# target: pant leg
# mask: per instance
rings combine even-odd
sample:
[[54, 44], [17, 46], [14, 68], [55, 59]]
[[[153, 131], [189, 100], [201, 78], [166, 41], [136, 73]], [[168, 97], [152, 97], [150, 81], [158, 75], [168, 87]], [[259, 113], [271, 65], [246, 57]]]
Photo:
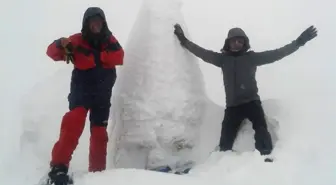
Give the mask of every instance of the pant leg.
[[114, 70], [110, 71], [100, 71], [98, 72], [104, 74], [102, 78], [99, 82], [95, 83], [95, 85], [90, 88], [90, 110], [91, 108], [90, 116], [91, 128], [97, 126], [102, 127], [106, 127], [108, 123], [108, 120], [110, 112], [111, 103], [112, 89], [115, 83], [116, 79], [116, 75]]
[[249, 103], [248, 103], [245, 108], [245, 113], [248, 119], [252, 122], [253, 126], [253, 128], [255, 131], [255, 137], [254, 135], [255, 141], [255, 147], [262, 155], [266, 155], [270, 154], [273, 149], [272, 139], [270, 134], [268, 131], [265, 115], [261, 102], [262, 101], [254, 101]]
[[52, 150], [52, 158], [50, 163], [52, 166], [59, 165], [63, 165], [68, 167], [72, 157], [72, 155], [78, 144], [79, 139], [83, 131], [85, 126], [85, 122], [88, 111], [87, 106], [89, 99], [84, 97], [88, 96], [83, 92], [83, 90], [79, 85], [72, 82], [71, 85], [71, 92], [68, 97], [69, 105], [69, 110], [63, 117], [61, 123], [60, 133], [59, 137]]
[[88, 110], [83, 107], [78, 107], [71, 110], [64, 115], [62, 120], [61, 125], [60, 133], [58, 141], [55, 144], [52, 150], [52, 154], [51, 165], [64, 165], [68, 167], [71, 159], [71, 157], [78, 144], [79, 139], [82, 134], [85, 125], [85, 121], [87, 114]]
[[108, 123], [109, 116], [110, 112], [110, 108], [111, 106], [109, 103], [108, 105], [96, 106], [92, 107], [90, 110], [90, 124], [91, 130], [94, 127], [107, 127]]
[[221, 151], [232, 150], [235, 138], [236, 138], [239, 129], [242, 122], [245, 118], [243, 113], [242, 112], [241, 107], [237, 106], [239, 107], [230, 107], [226, 108], [225, 113], [224, 120], [223, 118], [221, 133], [220, 142], [219, 146]]
[[90, 111], [90, 130], [91, 134], [90, 138], [89, 157], [89, 169], [87, 169], [91, 172], [102, 171], [106, 169], [107, 144], [108, 142], [108, 135], [107, 131], [108, 121], [110, 110], [110, 98], [106, 98], [106, 100], [101, 103], [94, 103]]

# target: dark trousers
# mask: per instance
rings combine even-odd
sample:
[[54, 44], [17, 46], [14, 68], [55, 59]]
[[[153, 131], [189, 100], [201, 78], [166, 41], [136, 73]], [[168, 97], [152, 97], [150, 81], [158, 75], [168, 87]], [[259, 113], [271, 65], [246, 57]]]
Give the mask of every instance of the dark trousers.
[[89, 70], [84, 70], [84, 71], [76, 69], [73, 70], [72, 75], [70, 89], [70, 93], [68, 97], [70, 112], [74, 109], [79, 107], [83, 107], [90, 111], [90, 115], [89, 116], [91, 124], [90, 125], [91, 127], [96, 126], [107, 126], [107, 121], [109, 117], [111, 104], [110, 102], [112, 93], [112, 89], [115, 83], [117, 78], [115, 69], [106, 69], [97, 67]]
[[109, 117], [111, 104], [110, 102], [111, 98], [111, 92], [104, 93], [98, 94], [87, 94], [80, 92], [71, 92], [68, 98], [69, 102], [69, 108], [71, 112], [74, 109], [79, 107], [83, 107], [89, 110], [90, 112], [89, 118], [90, 120], [90, 127], [97, 126], [107, 126], [107, 122]]
[[225, 115], [222, 124], [222, 128], [221, 133], [220, 142], [219, 146], [221, 151], [232, 150], [233, 144], [234, 142], [242, 122], [244, 119], [248, 119], [252, 122], [255, 133], [254, 137], [255, 141], [255, 147], [262, 155], [266, 155], [271, 153], [273, 146], [271, 136], [267, 129], [267, 126], [264, 111], [261, 104], [261, 101], [257, 100], [234, 107], [227, 107], [225, 111]]

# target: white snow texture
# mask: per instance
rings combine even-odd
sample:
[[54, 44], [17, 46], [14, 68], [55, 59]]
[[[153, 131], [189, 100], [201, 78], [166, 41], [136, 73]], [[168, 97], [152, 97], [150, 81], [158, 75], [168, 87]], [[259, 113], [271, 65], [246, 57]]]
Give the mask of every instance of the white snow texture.
[[[183, 50], [173, 33], [173, 25], [177, 22], [183, 22], [180, 7], [180, 1], [163, 1], [147, 0], [141, 9], [131, 33], [126, 48], [125, 63], [119, 75], [111, 113], [116, 125], [116, 131], [110, 133], [117, 136], [117, 143], [111, 153], [115, 153], [115, 167], [152, 168], [168, 164], [174, 168], [177, 163], [181, 163], [182, 158], [190, 159], [189, 153], [197, 144], [205, 106], [205, 92], [202, 74], [195, 57]], [[175, 155], [177, 159], [170, 159]]]
[[[105, 12], [109, 26], [125, 50], [125, 64], [117, 68], [118, 77], [113, 92], [109, 124], [108, 170], [98, 173], [87, 173], [88, 161], [89, 121], [71, 160], [70, 171], [76, 173], [75, 182], [81, 185], [116, 185], [135, 184], [140, 185], [165, 184], [202, 185], [206, 184], [219, 185], [327, 185], [336, 184], [336, 148], [335, 99], [336, 89], [334, 81], [336, 70], [333, 39], [336, 27], [333, 23], [335, 2], [331, 1], [281, 0], [228, 1], [208, 0], [152, 0], [134, 1], [98, 0], [93, 3], [88, 0], [7, 2], [10, 7], [4, 9], [4, 23], [13, 26], [1, 28], [2, 43], [8, 43], [1, 49], [5, 53], [1, 62], [1, 94], [2, 102], [0, 121], [0, 185], [36, 184], [48, 172], [52, 146], [58, 137], [62, 117], [68, 109], [68, 97], [72, 66], [62, 62], [54, 64], [45, 54], [46, 47], [56, 38], [67, 36], [80, 30], [83, 13], [88, 6], [100, 6]], [[253, 50], [275, 49], [297, 38], [304, 29], [313, 24], [319, 29], [319, 36], [291, 56], [287, 57], [276, 63], [258, 68], [257, 78], [263, 105], [267, 116], [268, 127], [275, 145], [273, 155], [276, 160], [272, 163], [265, 163], [262, 156], [254, 148], [253, 130], [250, 122], [245, 120], [233, 147], [239, 153], [215, 151], [219, 141], [222, 120], [224, 115], [225, 99], [221, 70], [202, 61], [183, 48], [173, 33], [175, 23], [181, 24], [188, 38], [205, 48], [217, 51], [222, 47], [228, 30], [233, 27], [241, 26], [249, 36]], [[181, 176], [150, 171], [145, 169], [167, 164], [175, 169], [187, 162], [194, 162], [195, 166], [189, 174]]]

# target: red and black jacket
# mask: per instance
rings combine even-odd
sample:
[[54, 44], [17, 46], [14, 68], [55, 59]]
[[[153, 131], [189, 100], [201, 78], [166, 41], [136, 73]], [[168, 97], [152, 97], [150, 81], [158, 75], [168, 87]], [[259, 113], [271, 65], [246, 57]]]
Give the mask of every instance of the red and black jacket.
[[[73, 53], [74, 55], [74, 68], [81, 70], [88, 70], [97, 67], [101, 67], [105, 69], [111, 69], [115, 68], [115, 66], [119, 65], [123, 65], [124, 52], [122, 48], [116, 38], [112, 35], [110, 36], [109, 41], [101, 45], [100, 50], [96, 50], [89, 45], [87, 41], [84, 40], [81, 33], [77, 33], [69, 37], [70, 42], [75, 48]], [[56, 40], [56, 41], [49, 45], [47, 51], [47, 55], [55, 61], [65, 61], [65, 51], [61, 48], [60, 44], [60, 40]]]
[[[111, 34], [109, 37], [107, 42], [103, 42], [98, 49], [93, 47], [83, 38], [80, 32], [69, 37], [71, 43], [74, 49], [73, 53], [74, 59], [73, 63], [74, 67], [71, 80], [70, 97], [72, 101], [82, 101], [82, 99], [90, 99], [89, 96], [96, 95], [100, 98], [99, 103], [103, 101], [108, 101], [117, 76], [115, 67], [119, 65], [123, 65], [124, 51], [115, 37]], [[65, 52], [60, 45], [60, 38], [49, 45], [46, 54], [55, 61], [65, 61]]]

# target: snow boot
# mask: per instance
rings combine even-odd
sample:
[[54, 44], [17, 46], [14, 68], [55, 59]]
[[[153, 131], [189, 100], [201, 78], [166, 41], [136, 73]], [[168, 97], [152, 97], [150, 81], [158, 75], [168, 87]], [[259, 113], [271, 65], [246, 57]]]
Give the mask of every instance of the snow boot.
[[64, 165], [56, 165], [51, 167], [51, 170], [48, 174], [49, 179], [47, 180], [47, 184], [50, 185], [66, 185], [73, 184], [73, 182], [72, 178], [69, 177], [68, 172], [68, 167], [67, 167]]
[[266, 162], [273, 162], [275, 160], [272, 158], [268, 157], [263, 160]]
[[191, 169], [192, 168], [187, 168], [182, 171], [176, 171], [175, 174], [179, 175], [188, 174]]

